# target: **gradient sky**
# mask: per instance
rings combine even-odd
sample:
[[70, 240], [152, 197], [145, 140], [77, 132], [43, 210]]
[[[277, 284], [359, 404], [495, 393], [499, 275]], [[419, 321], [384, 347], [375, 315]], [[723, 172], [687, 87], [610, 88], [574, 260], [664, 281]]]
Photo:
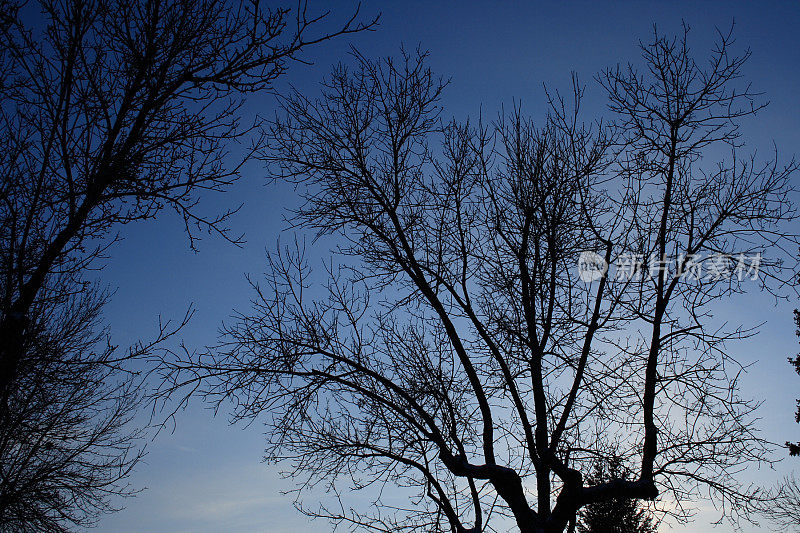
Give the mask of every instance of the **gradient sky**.
[[[575, 70], [589, 86], [588, 106], [602, 105], [602, 94], [592, 82], [592, 75], [603, 67], [638, 60], [637, 40], [648, 40], [655, 22], [665, 33], [678, 31], [683, 20], [693, 28], [691, 41], [698, 52], [707, 51], [715, 26], [726, 29], [735, 21], [736, 50], [752, 49], [752, 57], [744, 73], [772, 104], [745, 128], [750, 147], [770, 150], [773, 139], [785, 158], [797, 152], [800, 139], [800, 89], [799, 2], [538, 2], [534, 3], [412, 2], [381, 3], [364, 0], [361, 11], [367, 16], [382, 12], [378, 31], [326, 44], [311, 51], [315, 65], [294, 65], [282, 82], [317, 95], [319, 80], [353, 43], [367, 55], [395, 55], [400, 45], [430, 49], [430, 64], [437, 73], [453, 79], [443, 98], [446, 115], [462, 118], [475, 115], [494, 116], [501, 104], [519, 100], [533, 117], [543, 115], [543, 82], [557, 88], [568, 88], [570, 72]], [[235, 308], [246, 309], [250, 295], [244, 274], [258, 275], [264, 268], [264, 250], [273, 248], [284, 226], [282, 219], [285, 208], [296, 201], [292, 188], [266, 184], [264, 169], [255, 164], [248, 167], [243, 180], [227, 194], [204, 200], [210, 210], [246, 203], [233, 222], [233, 229], [246, 234], [247, 244], [239, 249], [211, 236], [200, 242], [200, 253], [190, 252], [179, 222], [171, 215], [123, 229], [124, 241], [114, 248], [101, 278], [117, 290], [106, 314], [114, 340], [122, 345], [153, 333], [158, 316], [178, 318], [193, 301], [198, 313], [182, 336], [188, 346], [199, 347], [214, 342], [218, 326]], [[131, 480], [135, 486], [147, 488], [138, 497], [123, 502], [127, 509], [100, 520], [101, 532], [310, 532], [331, 529], [326, 522], [311, 523], [291, 508], [291, 498], [279, 492], [292, 484], [260, 462], [263, 438], [259, 423], [246, 428], [228, 426], [223, 412], [216, 418], [199, 404], [179, 414], [175, 433], [164, 432], [150, 444], [148, 455]], [[779, 305], [757, 294], [735, 300], [726, 319], [753, 324], [768, 321], [758, 338], [736, 346], [743, 361], [757, 362], [744, 379], [744, 394], [763, 400], [764, 435], [777, 441], [800, 440], [800, 427], [792, 422], [793, 398], [800, 395], [800, 380], [786, 363], [786, 357], [798, 349], [791, 317], [792, 302]], [[710, 527], [709, 522], [719, 516], [706, 504], [699, 501], [700, 512], [694, 524], [673, 527], [677, 531], [734, 531], [730, 526]], [[748, 477], [759, 482], [772, 480], [800, 467], [800, 460], [785, 460], [775, 472], [749, 472]], [[275, 100], [264, 96], [247, 103], [252, 112], [271, 113]], [[330, 3], [334, 16], [347, 17], [354, 3]], [[326, 2], [311, 0], [312, 8], [323, 9]]]

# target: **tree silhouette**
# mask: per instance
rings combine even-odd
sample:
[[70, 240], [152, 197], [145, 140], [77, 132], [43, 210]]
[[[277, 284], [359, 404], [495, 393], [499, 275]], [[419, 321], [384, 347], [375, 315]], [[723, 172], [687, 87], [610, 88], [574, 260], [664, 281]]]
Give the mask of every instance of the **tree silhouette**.
[[[197, 391], [219, 405], [231, 401], [236, 421], [264, 417], [268, 425], [267, 458], [286, 463], [299, 483], [298, 506], [309, 515], [371, 530], [476, 532], [507, 526], [523, 532], [562, 532], [584, 506], [616, 499], [666, 499], [679, 515], [689, 501], [708, 490], [732, 518], [747, 514], [759, 496], [737, 482], [736, 473], [750, 463], [767, 461], [771, 447], [754, 430], [756, 404], [738, 395], [739, 365], [725, 347], [751, 330], [717, 324], [711, 313], [750, 284], [756, 256], [759, 284], [770, 289], [788, 276], [776, 254], [798, 241], [783, 228], [795, 216], [787, 196], [795, 166], [744, 156], [738, 122], [760, 110], [756, 95], [737, 80], [746, 57], [729, 54], [730, 35], [721, 34], [708, 62], [694, 62], [684, 35], [672, 40], [658, 34], [641, 48], [644, 68], [611, 68], [597, 77], [609, 96], [611, 120], [583, 123], [579, 110], [583, 87], [575, 80], [573, 101], [550, 92], [550, 114], [536, 125], [517, 108], [490, 124], [442, 120], [440, 98], [446, 84], [426, 67], [424, 52], [375, 61], [355, 53], [354, 65], [335, 68], [317, 99], [296, 93], [284, 99], [283, 112], [266, 133], [271, 147], [263, 156], [281, 178], [296, 184], [306, 203], [294, 213], [294, 226], [314, 233], [317, 247], [329, 235], [334, 257], [325, 263], [323, 290], [317, 286], [303, 245], [281, 247], [270, 257], [265, 282], [254, 282], [253, 307], [226, 326], [220, 343], [203, 353], [179, 353], [164, 362], [163, 396], [188, 398]], [[616, 454], [637, 468], [632, 477], [587, 484], [592, 463]], [[344, 502], [346, 489], [371, 495], [372, 506], [354, 508]], [[321, 482], [332, 498], [309, 507], [303, 495]], [[398, 504], [382, 489], [389, 484], [409, 497]], [[600, 269], [589, 277], [577, 269], [580, 258]]]
[[[786, 445], [791, 456], [796, 456], [800, 455], [800, 443], [794, 443], [786, 441]], [[789, 358], [788, 361], [798, 375], [800, 375], [800, 354], [799, 354], [793, 358]], [[796, 335], [800, 338], [800, 311], [794, 309], [794, 321], [797, 328]], [[795, 414], [795, 421], [800, 424], [800, 400], [797, 400], [797, 406]]]
[[794, 475], [790, 475], [783, 478], [771, 492], [769, 500], [763, 507], [762, 514], [777, 527], [775, 530], [786, 531], [796, 531], [800, 530], [800, 482]]
[[238, 165], [223, 165], [229, 144], [247, 135], [251, 125], [241, 125], [240, 110], [245, 94], [271, 90], [272, 83], [308, 47], [334, 37], [370, 28], [355, 16], [327, 30], [329, 16], [310, 16], [303, 2], [296, 9], [266, 8], [258, 2], [165, 0], [42, 1], [33, 7], [4, 2], [0, 8], [0, 97], [0, 280], [0, 531], [63, 531], [75, 525], [90, 525], [98, 513], [110, 509], [109, 496], [131, 494], [125, 479], [141, 455], [140, 433], [129, 423], [140, 404], [138, 368], [129, 363], [146, 355], [175, 330], [165, 325], [153, 341], [140, 343], [123, 355], [108, 342], [100, 314], [107, 295], [87, 280], [86, 270], [95, 268], [123, 223], [156, 217], [164, 208], [172, 208], [183, 218], [192, 245], [198, 229], [217, 233], [235, 242], [224, 224], [230, 213], [204, 213], [198, 209], [199, 194], [225, 190], [238, 176]]
[[[580, 511], [580, 519], [577, 525], [577, 532], [582, 533], [656, 533], [657, 529], [653, 524], [653, 520], [646, 509], [641, 509], [639, 501], [631, 499], [616, 498], [610, 500], [589, 504]], [[618, 457], [613, 456], [606, 462], [597, 462], [586, 481], [590, 485], [596, 485], [616, 479], [628, 480], [629, 474]]]

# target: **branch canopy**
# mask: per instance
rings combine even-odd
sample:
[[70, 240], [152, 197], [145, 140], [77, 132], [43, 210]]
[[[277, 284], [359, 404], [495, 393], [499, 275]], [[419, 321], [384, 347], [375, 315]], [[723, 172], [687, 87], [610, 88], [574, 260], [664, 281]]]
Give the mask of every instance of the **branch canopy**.
[[[728, 342], [753, 333], [744, 327], [720, 328], [711, 312], [750, 287], [778, 291], [790, 274], [781, 261], [798, 240], [785, 229], [796, 213], [789, 200], [794, 161], [784, 165], [745, 154], [738, 124], [761, 108], [757, 95], [739, 85], [740, 70], [747, 56], [729, 56], [730, 35], [721, 34], [707, 64], [694, 61], [685, 34], [673, 39], [656, 34], [642, 49], [643, 68], [605, 70], [597, 79], [609, 96], [611, 119], [584, 122], [580, 108], [585, 88], [575, 77], [570, 98], [549, 92], [549, 114], [537, 124], [516, 107], [492, 123], [444, 121], [441, 105], [446, 83], [428, 69], [423, 51], [375, 61], [355, 52], [351, 64], [338, 66], [324, 82], [320, 98], [294, 93], [283, 100], [283, 114], [268, 126], [265, 159], [280, 178], [296, 184], [306, 203], [293, 215], [296, 227], [334, 244], [321, 296], [301, 242], [270, 255], [265, 281], [254, 283], [253, 309], [239, 314], [208, 353], [165, 362], [164, 395], [198, 386], [212, 402], [232, 402], [236, 419], [267, 418], [269, 458], [286, 462], [308, 488], [324, 480], [334, 502], [304, 511], [363, 529], [480, 531], [505, 524], [524, 532], [563, 532], [583, 506], [619, 499], [662, 499], [664, 511], [686, 518], [683, 505], [708, 488], [730, 516], [745, 515], [762, 496], [739, 483], [735, 474], [748, 464], [769, 461], [770, 446], [755, 431], [755, 403], [738, 395], [740, 366], [727, 350]], [[404, 487], [414, 505], [396, 505], [377, 497], [371, 510], [351, 510], [338, 497], [344, 486], [365, 490], [386, 483]], [[592, 480], [590, 466], [614, 455], [628, 475]], [[721, 155], [717, 165], [707, 166], [706, 154]]]

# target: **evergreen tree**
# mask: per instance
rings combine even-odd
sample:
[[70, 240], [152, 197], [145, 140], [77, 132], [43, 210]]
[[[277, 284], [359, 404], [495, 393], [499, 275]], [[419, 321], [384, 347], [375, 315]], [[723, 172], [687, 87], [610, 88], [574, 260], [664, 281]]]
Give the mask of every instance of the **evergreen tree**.
[[[576, 528], [579, 533], [655, 533], [657, 529], [648, 510], [641, 507], [639, 500], [624, 498], [616, 498], [590, 504], [583, 508], [579, 514], [579, 521]], [[588, 485], [594, 485], [614, 479], [627, 479], [629, 474], [618, 456], [614, 456], [606, 461], [599, 461], [595, 463], [592, 473], [588, 476], [586, 481]]]

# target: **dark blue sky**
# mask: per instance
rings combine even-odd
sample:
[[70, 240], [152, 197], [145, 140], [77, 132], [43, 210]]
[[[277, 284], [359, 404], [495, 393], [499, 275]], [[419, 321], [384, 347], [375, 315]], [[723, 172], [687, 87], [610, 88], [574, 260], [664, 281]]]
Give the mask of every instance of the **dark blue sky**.
[[[691, 41], [700, 58], [710, 45], [715, 27], [726, 29], [735, 21], [736, 50], [753, 50], [744, 74], [771, 102], [770, 106], [744, 129], [750, 146], [769, 150], [773, 139], [785, 158], [797, 152], [800, 144], [799, 72], [800, 2], [502, 2], [401, 2], [387, 3], [363, 1], [364, 16], [383, 12], [378, 30], [321, 46], [310, 53], [315, 65], [295, 65], [282, 82], [316, 95], [320, 78], [354, 45], [368, 56], [395, 54], [401, 45], [430, 49], [430, 65], [437, 73], [453, 79], [443, 98], [446, 115], [462, 118], [479, 114], [492, 117], [501, 105], [519, 101], [534, 118], [543, 114], [543, 82], [555, 88], [568, 88], [570, 72], [575, 71], [588, 86], [587, 113], [602, 112], [603, 96], [591, 78], [601, 68], [638, 60], [637, 41], [649, 39], [654, 22], [665, 33], [679, 32], [683, 20], [692, 27]], [[250, 294], [244, 275], [264, 271], [264, 249], [273, 247], [282, 230], [284, 209], [296, 202], [293, 189], [278, 184], [266, 185], [265, 169], [254, 163], [247, 168], [243, 179], [227, 194], [205, 199], [209, 210], [246, 204], [232, 224], [235, 231], [246, 233], [247, 244], [239, 249], [211, 236], [201, 241], [199, 254], [190, 252], [178, 221], [169, 216], [123, 229], [124, 241], [113, 250], [102, 279], [118, 289], [107, 314], [115, 341], [122, 344], [152, 333], [158, 315], [178, 318], [193, 301], [198, 313], [183, 335], [187, 345], [199, 347], [214, 342], [217, 328], [234, 308], [246, 309]], [[249, 428], [228, 427], [224, 420], [197, 406], [180, 415], [175, 434], [162, 433], [150, 446], [150, 453], [132, 481], [149, 488], [137, 498], [124, 503], [128, 509], [100, 521], [101, 532], [139, 531], [166, 532], [188, 531], [289, 532], [328, 530], [327, 524], [310, 524], [291, 509], [291, 499], [278, 492], [292, 486], [259, 462], [263, 440], [258, 422]], [[793, 375], [785, 360], [796, 349], [790, 304], [780, 305], [754, 294], [731, 307], [728, 319], [750, 323], [769, 321], [759, 338], [736, 347], [743, 361], [759, 361], [744, 380], [745, 393], [764, 400], [764, 427], [768, 436], [779, 441], [799, 437], [800, 427], [792, 424], [793, 397], [800, 395], [800, 377]], [[709, 531], [709, 519], [718, 517], [702, 502], [698, 520], [686, 531]], [[250, 113], [271, 113], [275, 101], [266, 95], [248, 102]], [[354, 3], [329, 3], [335, 16], [346, 17]], [[778, 474], [751, 472], [752, 480], [774, 479]], [[795, 466], [789, 460], [780, 465], [781, 475]], [[312, 8], [323, 9], [326, 3], [311, 1]]]

